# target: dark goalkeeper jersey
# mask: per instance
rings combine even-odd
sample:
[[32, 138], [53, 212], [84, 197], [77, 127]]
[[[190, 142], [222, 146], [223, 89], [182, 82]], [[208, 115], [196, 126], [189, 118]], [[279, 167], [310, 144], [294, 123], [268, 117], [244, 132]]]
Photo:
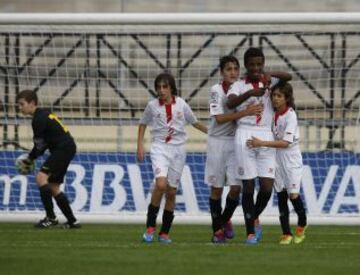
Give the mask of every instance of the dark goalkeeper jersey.
[[32, 150], [29, 155], [30, 159], [35, 159], [40, 156], [44, 153], [47, 148], [51, 152], [57, 149], [62, 150], [66, 150], [66, 145], [74, 143], [74, 141], [67, 128], [59, 119], [56, 115], [47, 110], [41, 108], [37, 108], [34, 114], [32, 121], [33, 136], [34, 146]]

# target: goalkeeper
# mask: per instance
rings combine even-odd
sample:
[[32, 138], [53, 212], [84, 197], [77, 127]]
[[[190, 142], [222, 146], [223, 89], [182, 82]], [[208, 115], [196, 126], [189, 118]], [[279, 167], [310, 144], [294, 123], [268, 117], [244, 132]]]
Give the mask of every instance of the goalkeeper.
[[68, 221], [64, 225], [65, 228], [80, 228], [80, 224], [74, 216], [68, 200], [66, 196], [60, 189], [60, 184], [62, 184], [68, 167], [76, 152], [76, 145], [66, 126], [63, 125], [56, 115], [42, 108], [38, 108], [38, 98], [36, 93], [31, 90], [24, 90], [18, 94], [16, 99], [20, 110], [23, 114], [32, 116], [32, 123], [34, 146], [29, 154], [27, 159], [22, 160], [22, 164], [25, 168], [32, 165], [36, 158], [42, 155], [49, 148], [50, 155], [41, 167], [36, 177], [36, 181], [40, 192], [40, 197], [46, 212], [46, 217], [38, 222], [34, 227], [41, 228], [49, 228], [57, 225], [58, 221], [54, 212], [52, 197], [54, 197], [57, 204], [60, 209]]

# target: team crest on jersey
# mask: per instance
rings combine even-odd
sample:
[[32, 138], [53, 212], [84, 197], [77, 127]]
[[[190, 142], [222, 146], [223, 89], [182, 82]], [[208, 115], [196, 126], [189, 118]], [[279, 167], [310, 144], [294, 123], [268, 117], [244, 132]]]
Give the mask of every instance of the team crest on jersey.
[[215, 184], [216, 182], [216, 176], [214, 175], [208, 177], [208, 182], [212, 184]]
[[157, 167], [155, 170], [155, 174], [157, 175], [160, 174], [161, 170], [161, 168]]
[[212, 92], [210, 96], [211, 100], [210, 98], [210, 103], [217, 103], [218, 101], [218, 96], [217, 92]]
[[176, 115], [177, 119], [182, 119], [183, 115], [183, 113], [181, 112], [177, 112]]
[[274, 169], [273, 168], [269, 168], [269, 172], [271, 175], [274, 171]]
[[244, 176], [244, 171], [243, 167], [238, 167], [238, 174], [242, 176], [243, 174]]

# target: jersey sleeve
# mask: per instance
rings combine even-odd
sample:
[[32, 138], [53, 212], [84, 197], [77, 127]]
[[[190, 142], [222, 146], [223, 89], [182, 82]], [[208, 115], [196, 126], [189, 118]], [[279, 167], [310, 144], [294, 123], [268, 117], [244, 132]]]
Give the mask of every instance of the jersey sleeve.
[[214, 116], [217, 115], [222, 114], [224, 113], [224, 109], [222, 104], [222, 100], [220, 95], [217, 90], [213, 87], [210, 91], [210, 97], [209, 102], [210, 116]]
[[290, 116], [289, 114], [288, 118], [284, 132], [283, 140], [290, 142], [288, 143], [292, 143], [295, 141], [295, 137], [297, 128], [297, 117], [295, 112], [293, 111], [291, 111]]
[[150, 124], [151, 122], [153, 117], [151, 107], [149, 103], [148, 103], [145, 109], [142, 117], [139, 122], [139, 124], [146, 125]]
[[185, 121], [189, 124], [194, 124], [198, 122], [198, 121], [192, 110], [188, 104], [184, 101], [184, 115]]
[[280, 79], [275, 77], [271, 77], [271, 81], [270, 88], [274, 87], [276, 85], [280, 82]]
[[32, 124], [33, 132], [33, 139], [34, 145], [29, 155], [30, 160], [31, 159], [35, 159], [40, 156], [44, 153], [48, 146], [45, 140], [45, 131], [47, 124], [47, 116], [46, 116], [42, 114], [40, 116], [34, 117]]
[[241, 94], [242, 92], [242, 86], [240, 81], [238, 81], [236, 82], [231, 85], [227, 94], [228, 98], [231, 95], [235, 95], [237, 96]]

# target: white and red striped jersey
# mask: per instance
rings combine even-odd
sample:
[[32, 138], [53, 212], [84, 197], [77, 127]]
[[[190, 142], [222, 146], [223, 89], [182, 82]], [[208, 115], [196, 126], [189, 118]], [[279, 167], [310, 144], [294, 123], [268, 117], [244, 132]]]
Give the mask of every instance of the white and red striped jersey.
[[139, 124], [148, 125], [151, 127], [151, 136], [152, 142], [157, 142], [171, 144], [185, 144], [187, 137], [185, 130], [186, 124], [192, 124], [197, 123], [197, 119], [193, 113], [190, 107], [182, 98], [173, 96], [171, 104], [165, 104], [162, 100], [156, 99], [149, 101], [145, 109]]
[[[271, 130], [271, 127], [274, 113], [272, 105], [270, 93], [270, 89], [267, 89], [264, 95], [260, 97], [251, 97], [237, 107], [236, 110], [239, 111], [245, 110], [248, 106], [252, 104], [261, 103], [264, 105], [264, 109], [261, 115], [257, 116], [246, 116], [241, 118], [237, 120], [237, 126], [243, 125], [252, 126], [266, 129], [267, 130]], [[234, 94], [238, 96], [243, 94], [253, 89], [260, 88], [264, 87], [262, 82], [251, 82], [248, 78], [235, 82], [231, 87], [227, 95]], [[277, 84], [280, 80], [277, 78], [271, 77], [271, 83], [270, 88]]]
[[227, 102], [227, 93], [230, 87], [223, 82], [216, 84], [211, 88], [210, 93], [209, 103], [210, 111], [210, 123], [208, 129], [208, 136], [225, 137], [229, 136], [234, 137], [236, 128], [236, 122], [232, 121], [220, 124], [218, 124], [215, 118], [216, 115], [227, 114], [225, 113], [234, 112], [234, 110], [228, 108], [226, 104]]
[[272, 130], [274, 134], [275, 139], [278, 140], [284, 140], [289, 142], [289, 147], [287, 148], [292, 148], [298, 146], [299, 142], [299, 131], [297, 117], [296, 112], [290, 107], [285, 110], [285, 111], [280, 113], [276, 112], [274, 116]]

